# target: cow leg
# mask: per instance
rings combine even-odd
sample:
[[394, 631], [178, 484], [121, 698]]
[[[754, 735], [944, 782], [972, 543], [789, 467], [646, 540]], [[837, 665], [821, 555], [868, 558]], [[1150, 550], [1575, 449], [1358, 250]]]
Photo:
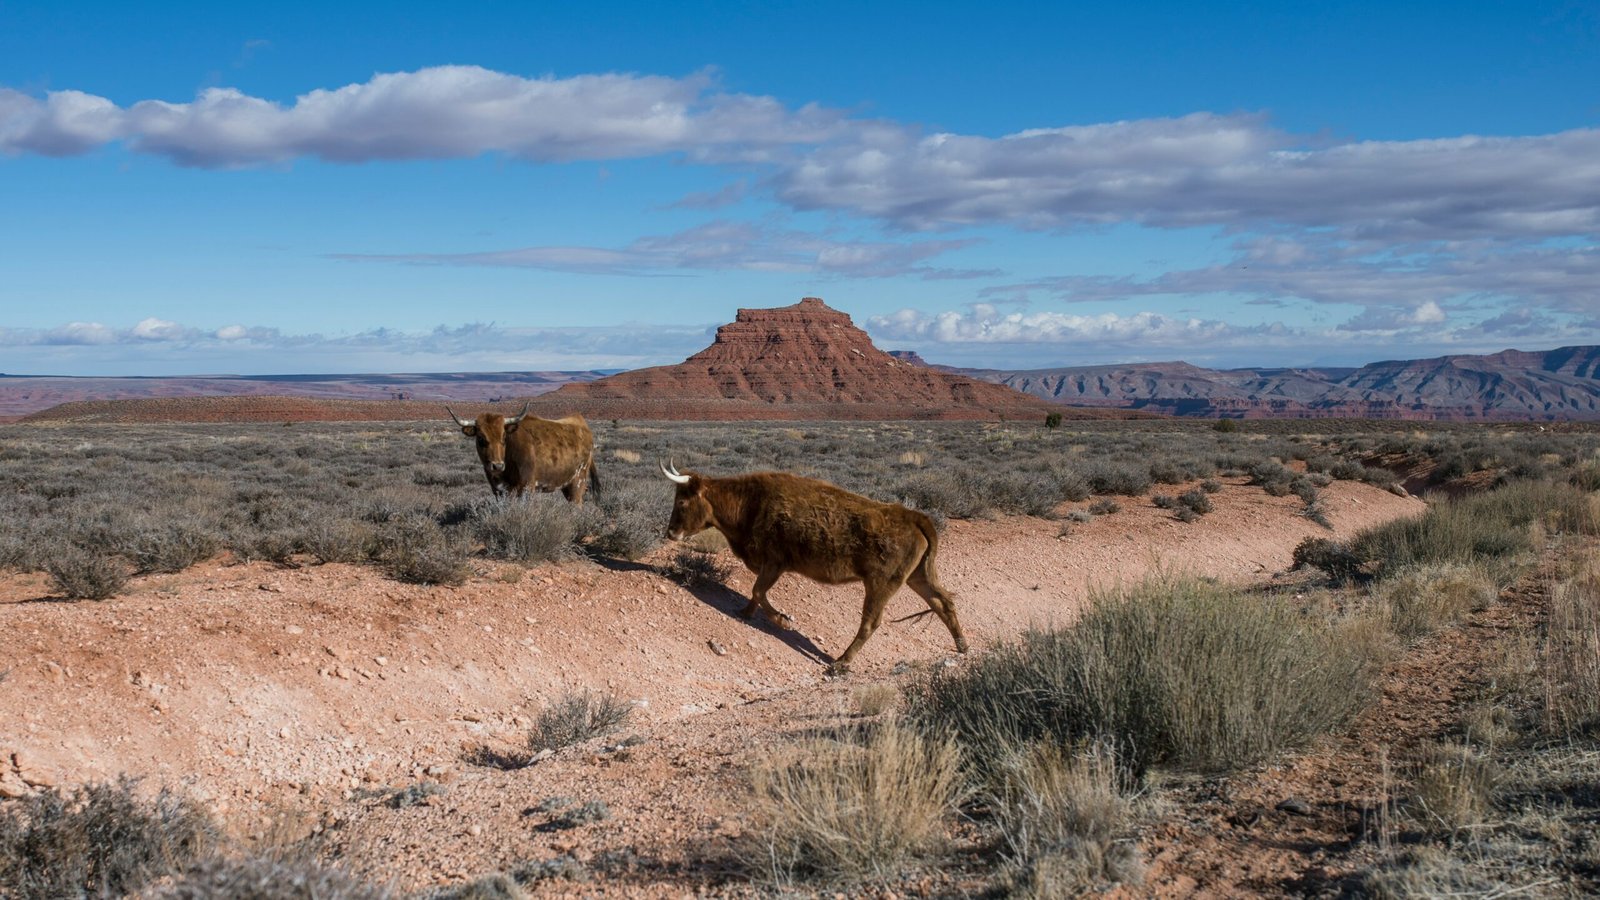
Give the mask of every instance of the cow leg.
[[561, 491], [568, 502], [578, 506], [582, 506], [585, 489], [585, 484], [575, 480], [562, 487]]
[[762, 609], [770, 622], [775, 626], [785, 629], [793, 629], [794, 625], [792, 619], [774, 608], [767, 599], [768, 591], [784, 573], [782, 568], [773, 568], [760, 571], [752, 588], [750, 601], [740, 615], [746, 618], [752, 617], [757, 608]]
[[903, 579], [897, 579], [891, 582], [877, 581], [867, 581], [861, 622], [854, 640], [829, 668], [829, 674], [840, 675], [847, 673], [850, 662], [880, 624], [885, 610], [890, 599], [899, 589], [903, 583]]
[[946, 625], [954, 639], [957, 651], [961, 653], [968, 653], [968, 645], [958, 620], [953, 598], [937, 581], [926, 565], [919, 565], [911, 574], [906, 583], [927, 602], [930, 608]]

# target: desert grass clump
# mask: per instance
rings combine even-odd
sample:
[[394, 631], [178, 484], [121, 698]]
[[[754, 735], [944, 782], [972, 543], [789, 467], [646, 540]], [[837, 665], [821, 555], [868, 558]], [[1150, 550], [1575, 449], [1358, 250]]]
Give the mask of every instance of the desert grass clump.
[[342, 517], [329, 517], [309, 524], [304, 536], [305, 550], [320, 563], [358, 563], [366, 560], [372, 551], [377, 533], [372, 525], [362, 520]]
[[126, 585], [130, 576], [130, 564], [121, 556], [97, 552], [73, 545], [65, 545], [51, 551], [42, 564], [50, 577], [52, 588], [69, 599], [105, 600], [117, 595]]
[[678, 548], [671, 559], [661, 570], [663, 575], [687, 587], [717, 584], [723, 584], [732, 574], [735, 567], [717, 554], [686, 545]]
[[1372, 674], [1389, 649], [1384, 635], [1362, 622], [1307, 615], [1281, 599], [1257, 596], [1192, 577], [1163, 576], [1117, 593], [1097, 595], [1078, 623], [1067, 629], [1028, 632], [1017, 642], [999, 647], [956, 672], [935, 672], [907, 693], [911, 716], [931, 731], [949, 730], [958, 735], [979, 770], [1003, 758], [1010, 749], [1043, 739], [1069, 746], [1083, 740], [1106, 741], [1133, 775], [1157, 765], [1204, 771], [1232, 770], [1298, 745], [1345, 722], [1366, 701]]
[[1198, 514], [1204, 514], [1212, 512], [1214, 507], [1206, 491], [1195, 489], [1180, 494], [1177, 501], [1184, 507]]
[[1515, 574], [1515, 561], [1534, 549], [1535, 527], [1549, 533], [1596, 534], [1600, 527], [1588, 495], [1569, 485], [1545, 482], [1514, 482], [1485, 493], [1437, 503], [1420, 517], [1391, 522], [1362, 531], [1351, 540], [1351, 551], [1374, 564], [1379, 578], [1386, 578], [1419, 564], [1478, 561], [1492, 565], [1499, 563], [1501, 583], [1508, 583]]
[[601, 512], [587, 549], [592, 553], [618, 556], [631, 560], [638, 559], [662, 544], [665, 525], [669, 518], [672, 493], [664, 480], [656, 481], [609, 481], [607, 488], [596, 500]]
[[431, 519], [420, 516], [409, 516], [385, 522], [377, 531], [375, 542], [375, 555], [385, 573], [398, 580], [412, 583], [458, 585], [464, 583], [468, 572], [467, 556], [463, 548], [440, 529]]
[[566, 694], [538, 715], [528, 736], [527, 746], [531, 750], [555, 750], [614, 732], [626, 722], [632, 711], [631, 705], [614, 697], [587, 691], [574, 691]]
[[1111, 494], [1127, 496], [1140, 496], [1150, 490], [1153, 482], [1147, 466], [1103, 461], [1092, 466], [1086, 474], [1092, 491], [1097, 494]]
[[150, 900], [388, 900], [395, 896], [390, 890], [364, 881], [342, 869], [322, 864], [310, 859], [269, 855], [254, 855], [242, 857], [213, 856], [190, 868], [174, 881], [149, 893]]
[[1121, 504], [1113, 498], [1109, 497], [1103, 497], [1095, 500], [1088, 508], [1088, 512], [1094, 515], [1109, 515], [1121, 511]]
[[1409, 642], [1459, 621], [1471, 613], [1486, 608], [1494, 602], [1498, 593], [1494, 577], [1480, 566], [1468, 563], [1434, 563], [1414, 566], [1381, 583], [1375, 590], [1375, 599], [1389, 626], [1397, 636]]
[[808, 739], [779, 749], [752, 772], [752, 827], [746, 851], [750, 868], [779, 885], [807, 879], [835, 883], [891, 876], [911, 857], [929, 850], [942, 838], [944, 818], [953, 808], [961, 792], [960, 752], [952, 739], [926, 734], [893, 721], [860, 732], [855, 740]]
[[864, 684], [855, 688], [851, 695], [853, 707], [858, 715], [870, 717], [877, 716], [894, 708], [900, 696], [899, 690], [892, 684]]
[[1009, 755], [994, 776], [985, 797], [1000, 832], [1007, 859], [1017, 871], [1013, 893], [1035, 897], [1079, 896], [1095, 886], [1116, 882], [1137, 882], [1143, 876], [1138, 856], [1127, 834], [1132, 815], [1113, 753], [1106, 745], [1095, 745], [1071, 754], [1054, 742], [1043, 741], [1019, 749]]
[[1425, 831], [1436, 834], [1454, 835], [1483, 822], [1490, 808], [1495, 782], [1493, 762], [1475, 748], [1468, 745], [1433, 744], [1423, 747], [1415, 767], [1411, 813]]
[[136, 781], [125, 777], [115, 782], [94, 783], [66, 792], [54, 788], [0, 806], [0, 886], [19, 898], [46, 898], [123, 896], [156, 878], [179, 871], [209, 852], [218, 842], [219, 831], [208, 815], [193, 802], [164, 788], [148, 799], [139, 795]]
[[1570, 738], [1600, 735], [1600, 566], [1592, 564], [1574, 578], [1556, 586], [1553, 592], [1550, 613], [1544, 627], [1539, 658], [1543, 697], [1541, 705], [1545, 731]]
[[585, 530], [584, 512], [560, 498], [534, 495], [488, 499], [475, 506], [471, 515], [471, 530], [489, 557], [530, 564], [568, 559], [577, 555], [577, 545]]

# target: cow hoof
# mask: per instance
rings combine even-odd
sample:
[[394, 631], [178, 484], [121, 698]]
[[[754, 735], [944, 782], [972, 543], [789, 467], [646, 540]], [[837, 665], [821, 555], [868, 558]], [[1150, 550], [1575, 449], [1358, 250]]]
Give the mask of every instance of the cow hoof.
[[828, 666], [825, 672], [825, 676], [831, 678], [841, 678], [847, 676], [849, 672], [849, 663], [835, 662]]
[[958, 653], [965, 654], [969, 652], [969, 644], [964, 640], [957, 642], [956, 647]]
[[796, 626], [793, 620], [785, 614], [779, 613], [768, 618], [773, 625], [783, 630], [794, 630]]

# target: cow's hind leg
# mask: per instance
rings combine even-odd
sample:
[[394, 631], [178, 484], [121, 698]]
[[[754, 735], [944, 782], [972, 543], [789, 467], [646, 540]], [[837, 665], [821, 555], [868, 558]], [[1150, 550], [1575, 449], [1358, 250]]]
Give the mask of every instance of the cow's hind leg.
[[903, 577], [892, 580], [867, 580], [861, 621], [856, 635], [851, 643], [829, 668], [830, 674], [839, 675], [847, 673], [849, 664], [880, 624], [889, 600], [897, 592], [904, 582]]
[[968, 643], [964, 636], [957, 615], [953, 598], [938, 582], [930, 563], [925, 561], [911, 573], [906, 583], [927, 602], [932, 611], [944, 622], [954, 639], [957, 651], [961, 653], [968, 653]]
[[751, 617], [758, 608], [762, 609], [768, 619], [773, 625], [785, 629], [793, 629], [794, 625], [792, 619], [785, 614], [775, 609], [770, 603], [767, 596], [769, 590], [783, 574], [783, 568], [771, 568], [760, 571], [752, 588], [749, 602], [741, 614], [745, 618]]

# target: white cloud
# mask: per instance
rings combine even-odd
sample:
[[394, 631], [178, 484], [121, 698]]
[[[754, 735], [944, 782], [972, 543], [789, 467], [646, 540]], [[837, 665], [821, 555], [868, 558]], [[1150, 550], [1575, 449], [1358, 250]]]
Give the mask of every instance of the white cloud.
[[863, 278], [915, 275], [928, 279], [974, 277], [996, 273], [934, 267], [926, 264], [931, 258], [977, 244], [977, 240], [864, 241], [838, 240], [810, 233], [739, 222], [715, 221], [673, 234], [643, 237], [622, 248], [544, 246], [461, 254], [335, 255], [347, 261], [528, 268], [613, 275], [657, 275], [686, 270], [808, 273]]
[[478, 371], [553, 369], [629, 368], [678, 361], [708, 344], [714, 330], [708, 326], [633, 325], [587, 328], [522, 328], [478, 323], [416, 331], [382, 328], [347, 335], [293, 334], [272, 327], [233, 325], [209, 330], [153, 318], [125, 327], [76, 322], [50, 329], [0, 328], [0, 339], [9, 371], [62, 371], [65, 367], [79, 373], [126, 374], [130, 372], [272, 374], [289, 372]]
[[795, 208], [850, 211], [914, 229], [997, 223], [1044, 229], [1129, 221], [1165, 228], [1210, 225], [1238, 228], [1278, 225], [1343, 229], [1354, 235], [1417, 239], [1499, 236], [1564, 235], [1600, 229], [1600, 130], [1582, 129], [1530, 137], [1467, 137], [1399, 142], [1356, 142], [1315, 149], [1269, 126], [1259, 116], [1195, 115], [1026, 131], [998, 138], [874, 129], [871, 139], [840, 140], [820, 147], [776, 177], [776, 194]]
[[110, 100], [76, 91], [52, 92], [42, 101], [10, 89], [0, 88], [0, 153], [35, 153], [47, 156], [66, 156], [84, 153], [120, 136], [121, 113]]
[[720, 93], [709, 74], [682, 78], [617, 74], [525, 78], [473, 66], [444, 66], [376, 75], [367, 82], [307, 92], [287, 106], [230, 88], [209, 88], [187, 103], [143, 99], [123, 110], [104, 98], [73, 91], [50, 92], [42, 102], [12, 90], [0, 91], [0, 149], [64, 156], [121, 138], [137, 151], [163, 156], [186, 166], [227, 167], [280, 163], [305, 156], [350, 163], [376, 160], [460, 158], [495, 152], [535, 161], [628, 158], [680, 152], [712, 158], [760, 158], [768, 147], [822, 141], [840, 128], [840, 115], [813, 105], [791, 110], [769, 97]]

